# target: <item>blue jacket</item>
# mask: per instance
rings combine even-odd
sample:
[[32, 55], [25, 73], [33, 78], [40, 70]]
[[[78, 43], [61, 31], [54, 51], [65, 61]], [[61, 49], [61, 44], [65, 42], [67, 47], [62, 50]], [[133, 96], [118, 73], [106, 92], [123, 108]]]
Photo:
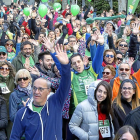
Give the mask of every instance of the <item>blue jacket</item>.
[[17, 111], [23, 107], [24, 107], [22, 101], [26, 101], [28, 99], [26, 98], [31, 98], [32, 96], [32, 92], [29, 97], [27, 94], [16, 89], [15, 88], [14, 92], [11, 93], [9, 100], [9, 109], [10, 119], [13, 123], [14, 121], [14, 119], [16, 115]]
[[46, 103], [43, 107], [41, 111], [41, 113], [34, 112], [32, 108], [32, 104], [33, 100], [30, 100], [27, 105], [27, 106], [23, 108], [18, 111], [14, 122], [11, 134], [10, 140], [20, 140], [21, 137], [24, 132], [26, 140], [47, 140], [45, 139], [54, 140], [62, 140], [62, 110], [64, 102], [68, 94], [70, 87], [71, 83], [71, 79], [70, 64], [64, 65], [61, 64], [62, 72], [60, 84], [58, 89], [55, 94], [54, 94], [47, 99]]

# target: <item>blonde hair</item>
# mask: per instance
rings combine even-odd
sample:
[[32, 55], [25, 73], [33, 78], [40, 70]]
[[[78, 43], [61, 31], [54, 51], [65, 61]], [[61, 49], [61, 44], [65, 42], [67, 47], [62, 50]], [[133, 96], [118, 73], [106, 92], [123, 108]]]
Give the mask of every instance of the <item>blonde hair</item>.
[[24, 69], [20, 69], [16, 74], [15, 79], [15, 83], [17, 86], [18, 82], [18, 78], [20, 77], [27, 76], [29, 78], [30, 82], [31, 85], [32, 83], [32, 79], [30, 74], [28, 70]]

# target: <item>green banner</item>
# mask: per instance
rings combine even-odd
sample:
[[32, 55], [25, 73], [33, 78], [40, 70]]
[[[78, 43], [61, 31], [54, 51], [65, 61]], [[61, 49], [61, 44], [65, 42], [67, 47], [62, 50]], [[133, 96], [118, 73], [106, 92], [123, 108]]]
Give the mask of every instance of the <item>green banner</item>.
[[134, 14], [135, 11], [139, 2], [139, 0], [128, 0], [128, 5], [127, 14], [130, 13], [130, 14]]

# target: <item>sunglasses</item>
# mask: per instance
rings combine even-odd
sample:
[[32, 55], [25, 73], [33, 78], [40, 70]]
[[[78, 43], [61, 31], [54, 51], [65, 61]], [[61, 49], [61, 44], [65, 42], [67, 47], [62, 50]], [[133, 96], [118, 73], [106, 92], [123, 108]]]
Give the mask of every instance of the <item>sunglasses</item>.
[[103, 75], [106, 75], [104, 74], [108, 75], [111, 73], [109, 72], [102, 72]]
[[23, 78], [18, 78], [18, 81], [22, 81], [22, 79], [25, 81], [29, 79], [28, 77], [21, 77]]
[[23, 37], [23, 39], [28, 39], [28, 37]]
[[4, 52], [0, 52], [0, 56], [1, 55], [5, 56], [7, 54]]
[[122, 58], [117, 57], [118, 60], [122, 61], [124, 59]]
[[118, 70], [122, 71], [126, 70], [124, 71], [129, 71], [131, 69], [127, 68], [121, 68]]
[[109, 58], [109, 57], [114, 58], [114, 55], [112, 55], [106, 54], [108, 55], [104, 55]]
[[8, 44], [8, 43], [5, 45], [9, 46], [13, 46], [13, 44]]
[[125, 44], [121, 44], [118, 46], [124, 47], [122, 46], [127, 47], [127, 45]]
[[5, 71], [3, 70], [8, 71], [11, 69], [8, 68], [0, 67], [0, 71]]

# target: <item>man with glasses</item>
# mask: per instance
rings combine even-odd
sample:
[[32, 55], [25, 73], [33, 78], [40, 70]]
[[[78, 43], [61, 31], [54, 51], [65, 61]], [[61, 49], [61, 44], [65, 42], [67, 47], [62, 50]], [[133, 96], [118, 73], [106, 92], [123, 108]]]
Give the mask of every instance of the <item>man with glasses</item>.
[[120, 86], [122, 81], [126, 79], [132, 79], [136, 84], [138, 91], [139, 94], [138, 95], [140, 99], [140, 70], [137, 72], [131, 75], [131, 67], [128, 63], [124, 62], [120, 64], [118, 70], [118, 74], [119, 76], [114, 79], [111, 80], [110, 84], [112, 87], [113, 95], [112, 100], [114, 100], [116, 98], [119, 91]]
[[4, 46], [0, 46], [0, 61], [3, 61], [7, 60], [7, 51], [5, 47]]
[[119, 44], [118, 49], [123, 55], [123, 62], [126, 62], [128, 59], [128, 52], [127, 52], [129, 48], [127, 42], [123, 41], [122, 40]]
[[18, 111], [14, 122], [11, 134], [10, 140], [20, 140], [22, 135], [25, 134], [26, 139], [29, 140], [46, 140], [44, 139], [53, 140], [61, 140], [62, 138], [62, 111], [63, 105], [65, 100], [68, 95], [71, 83], [71, 76], [69, 60], [67, 56], [66, 50], [64, 51], [63, 52], [63, 48], [56, 47], [56, 54], [57, 58], [61, 64], [62, 73], [59, 87], [55, 94], [51, 95], [50, 94], [50, 89], [51, 83], [45, 79], [41, 78], [38, 79], [34, 82], [33, 87], [33, 99], [28, 102], [26, 106]]
[[28, 41], [26, 41], [22, 43], [20, 47], [21, 52], [19, 52], [17, 56], [13, 59], [12, 63], [14, 66], [17, 72], [19, 69], [28, 69], [30, 66], [33, 67], [37, 61], [37, 57], [34, 55], [33, 50], [33, 45]]

